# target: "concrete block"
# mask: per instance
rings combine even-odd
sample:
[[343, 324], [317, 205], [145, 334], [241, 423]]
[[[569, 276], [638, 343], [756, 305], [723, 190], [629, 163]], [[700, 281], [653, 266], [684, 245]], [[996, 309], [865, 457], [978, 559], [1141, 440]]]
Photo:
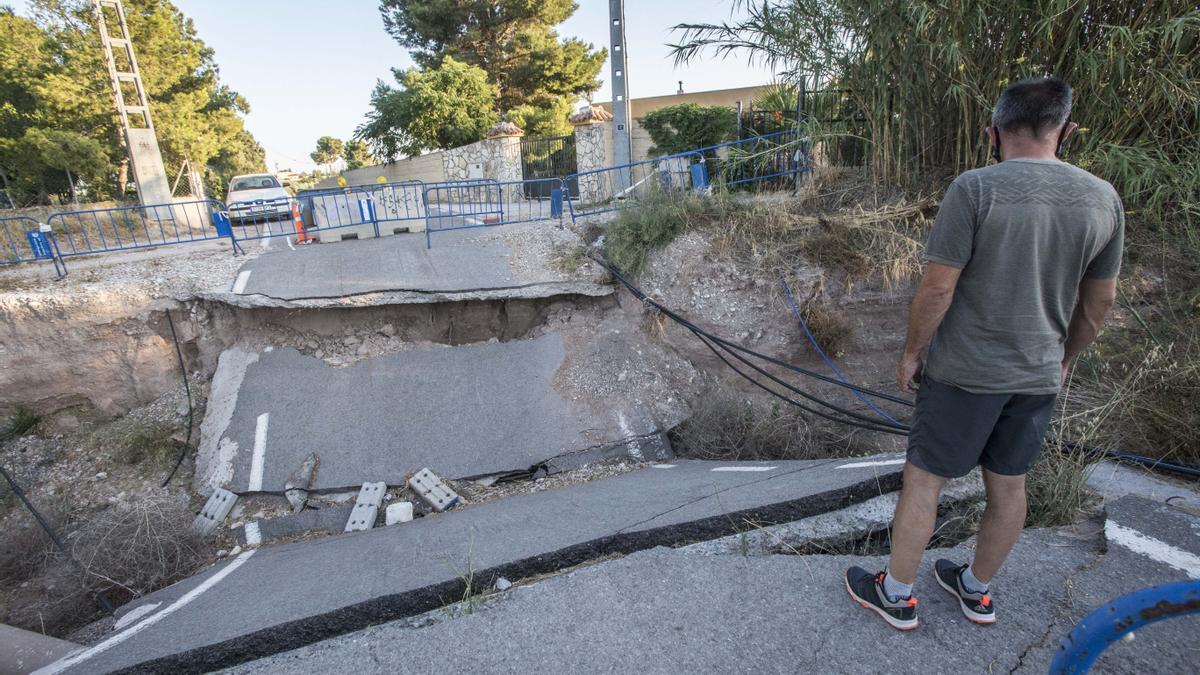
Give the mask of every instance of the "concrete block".
[[344, 532], [367, 530], [373, 528], [377, 518], [379, 509], [387, 488], [385, 482], [369, 482], [363, 484], [345, 527]]
[[459, 496], [448, 487], [443, 481], [426, 467], [409, 479], [408, 485], [420, 498], [436, 511], [441, 512], [454, 506], [459, 500]]
[[389, 526], [398, 523], [404, 523], [413, 520], [413, 505], [411, 502], [404, 501], [392, 503], [388, 505], [385, 511], [385, 524]]
[[227, 490], [219, 488], [212, 493], [193, 523], [193, 529], [201, 534], [206, 535], [213, 531], [227, 516], [237, 501], [237, 495]]

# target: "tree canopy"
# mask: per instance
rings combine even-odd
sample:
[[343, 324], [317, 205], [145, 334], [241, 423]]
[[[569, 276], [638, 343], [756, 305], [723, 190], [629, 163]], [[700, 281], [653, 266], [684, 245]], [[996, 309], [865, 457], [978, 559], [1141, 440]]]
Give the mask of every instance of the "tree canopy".
[[374, 163], [374, 157], [368, 144], [360, 140], [349, 140], [343, 145], [342, 157], [346, 164], [346, 170], [355, 169], [370, 165]]
[[[359, 128], [358, 137], [368, 141], [378, 154], [391, 160], [398, 152], [441, 148], [481, 140], [483, 131], [501, 115], [519, 125], [529, 135], [558, 135], [571, 131], [566, 119], [576, 99], [599, 88], [598, 76], [608, 52], [574, 38], [561, 39], [553, 27], [569, 18], [578, 7], [572, 0], [383, 0], [380, 6], [386, 30], [403, 46], [413, 50], [417, 68], [396, 73], [402, 89], [413, 72], [431, 76], [436, 80], [452, 73], [459, 83], [466, 77], [465, 66], [473, 79], [480, 72], [493, 91], [488, 102], [475, 84], [458, 90], [471, 96], [456, 100], [448, 94], [439, 97], [440, 118], [450, 123], [463, 122], [463, 127], [436, 134], [399, 126], [416, 118], [398, 115], [397, 91], [381, 83], [375, 90], [367, 123]], [[461, 113], [450, 116], [448, 109], [465, 108]], [[465, 109], [486, 104], [488, 115], [483, 110]], [[447, 72], [447, 60], [454, 63]]]
[[359, 128], [355, 136], [367, 142], [376, 155], [390, 161], [400, 154], [417, 155], [424, 151], [468, 144], [482, 139], [488, 128], [499, 120], [494, 105], [496, 90], [482, 69], [458, 61], [447, 55], [439, 66], [422, 70], [416, 68], [394, 72], [401, 88], [395, 89], [380, 81], [372, 95], [372, 109], [368, 114], [368, 122]]
[[[66, 172], [85, 189], [89, 199], [124, 198], [128, 163], [121, 143], [110, 85], [90, 2], [83, 0], [33, 0], [31, 18], [0, 10], [0, 178], [19, 203], [46, 202], [52, 195], [67, 196], [72, 189]], [[202, 169], [208, 190], [219, 197], [232, 174], [264, 170], [264, 152], [244, 128], [243, 115], [250, 109], [245, 99], [220, 82], [213, 52], [200, 40], [190, 19], [166, 0], [125, 0], [127, 20], [165, 164], [169, 173], [179, 169], [186, 158]]]
[[672, 154], [718, 144], [732, 138], [736, 130], [737, 121], [735, 110], [724, 106], [704, 106], [694, 103], [684, 103], [657, 109], [647, 113], [642, 123], [655, 145], [649, 150], [653, 155]]
[[316, 149], [310, 153], [310, 157], [316, 164], [325, 166], [327, 170], [332, 170], [332, 166], [337, 160], [341, 158], [344, 150], [344, 144], [341, 140], [331, 136], [326, 135], [319, 138], [316, 143]]

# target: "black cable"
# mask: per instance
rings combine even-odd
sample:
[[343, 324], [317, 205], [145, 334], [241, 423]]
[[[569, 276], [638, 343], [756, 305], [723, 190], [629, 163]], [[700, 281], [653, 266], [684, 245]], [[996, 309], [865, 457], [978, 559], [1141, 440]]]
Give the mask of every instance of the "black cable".
[[174, 324], [169, 309], [164, 309], [174, 344], [180, 370], [188, 403], [187, 435], [174, 466], [160, 487], [166, 487], [181, 465], [189, 448], [193, 430], [193, 404], [188, 377], [181, 349]]
[[742, 371], [729, 361], [703, 336], [698, 333], [694, 333], [724, 364], [751, 383], [778, 398], [805, 411], [834, 422], [878, 432], [899, 435], [907, 435], [907, 431], [875, 424], [866, 424], [840, 418], [807, 406], [768, 387]]
[[[777, 378], [734, 352], [738, 351], [801, 374], [860, 393], [911, 407], [915, 405], [912, 401], [840, 381], [773, 358], [724, 339], [712, 334], [652, 299], [603, 259], [590, 254], [589, 258], [608, 271], [638, 300], [654, 308], [686, 329], [699, 339], [727, 366], [751, 383], [778, 398], [824, 419], [864, 429], [897, 435], [908, 435], [907, 427], [901, 428], [886, 427], [871, 423], [873, 419], [844, 409], [813, 396]], [[1059, 441], [1063, 447], [1093, 455], [1134, 463], [1153, 469], [1194, 477], [1200, 477], [1200, 466], [1166, 461], [1123, 451], [1090, 447], [1074, 441]], [[739, 369], [713, 346], [720, 346], [723, 350], [785, 388], [821, 405], [867, 422], [841, 418], [809, 407], [770, 388]]]
[[789, 370], [831, 384], [880, 399], [911, 407], [915, 405], [913, 401], [838, 380], [755, 351], [712, 334], [652, 299], [614, 268], [601, 258], [590, 256], [592, 260], [607, 270], [631, 292], [639, 300], [651, 306], [685, 328], [699, 333], [725, 347], [742, 352]]
[[[72, 557], [54, 530], [29, 500], [24, 492], [11, 475], [0, 464], [0, 473], [7, 482], [11, 490], [20, 500], [49, 537], [54, 545], [66, 559], [74, 565], [86, 576], [87, 572], [80, 563]], [[101, 593], [94, 593], [92, 597], [106, 614], [113, 615], [114, 608]]]

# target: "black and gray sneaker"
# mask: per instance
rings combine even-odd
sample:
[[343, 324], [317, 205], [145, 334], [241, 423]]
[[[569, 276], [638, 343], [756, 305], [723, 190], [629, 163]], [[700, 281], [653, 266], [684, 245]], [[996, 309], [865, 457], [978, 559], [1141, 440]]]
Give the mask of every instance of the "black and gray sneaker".
[[865, 608], [872, 610], [894, 628], [905, 631], [917, 628], [919, 624], [916, 613], [917, 599], [913, 597], [903, 598], [894, 602], [888, 599], [882, 588], [882, 583], [885, 576], [884, 572], [873, 574], [862, 568], [855, 566], [848, 569], [845, 576], [846, 589], [853, 599]]
[[963, 572], [967, 569], [968, 565], [957, 565], [948, 559], [940, 559], [935, 562], [934, 573], [939, 585], [958, 600], [962, 612], [967, 619], [978, 624], [992, 624], [996, 622], [995, 607], [988, 593], [975, 593], [967, 591], [964, 587], [961, 580]]

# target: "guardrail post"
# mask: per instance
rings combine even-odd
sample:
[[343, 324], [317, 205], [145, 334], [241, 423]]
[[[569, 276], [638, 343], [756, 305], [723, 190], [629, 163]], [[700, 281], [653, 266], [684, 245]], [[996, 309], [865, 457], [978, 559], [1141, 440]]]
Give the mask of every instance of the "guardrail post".
[[700, 162], [691, 165], [690, 169], [693, 187], [697, 193], [704, 193], [708, 191], [709, 187], [709, 179], [706, 164], [702, 158]]
[[561, 220], [563, 216], [563, 189], [559, 187], [551, 189], [551, 217]]
[[39, 231], [43, 233], [50, 243], [53, 252], [51, 258], [55, 267], [56, 275], [56, 280], [62, 280], [68, 273], [66, 264], [59, 248], [51, 225], [44, 223], [39, 223]]

